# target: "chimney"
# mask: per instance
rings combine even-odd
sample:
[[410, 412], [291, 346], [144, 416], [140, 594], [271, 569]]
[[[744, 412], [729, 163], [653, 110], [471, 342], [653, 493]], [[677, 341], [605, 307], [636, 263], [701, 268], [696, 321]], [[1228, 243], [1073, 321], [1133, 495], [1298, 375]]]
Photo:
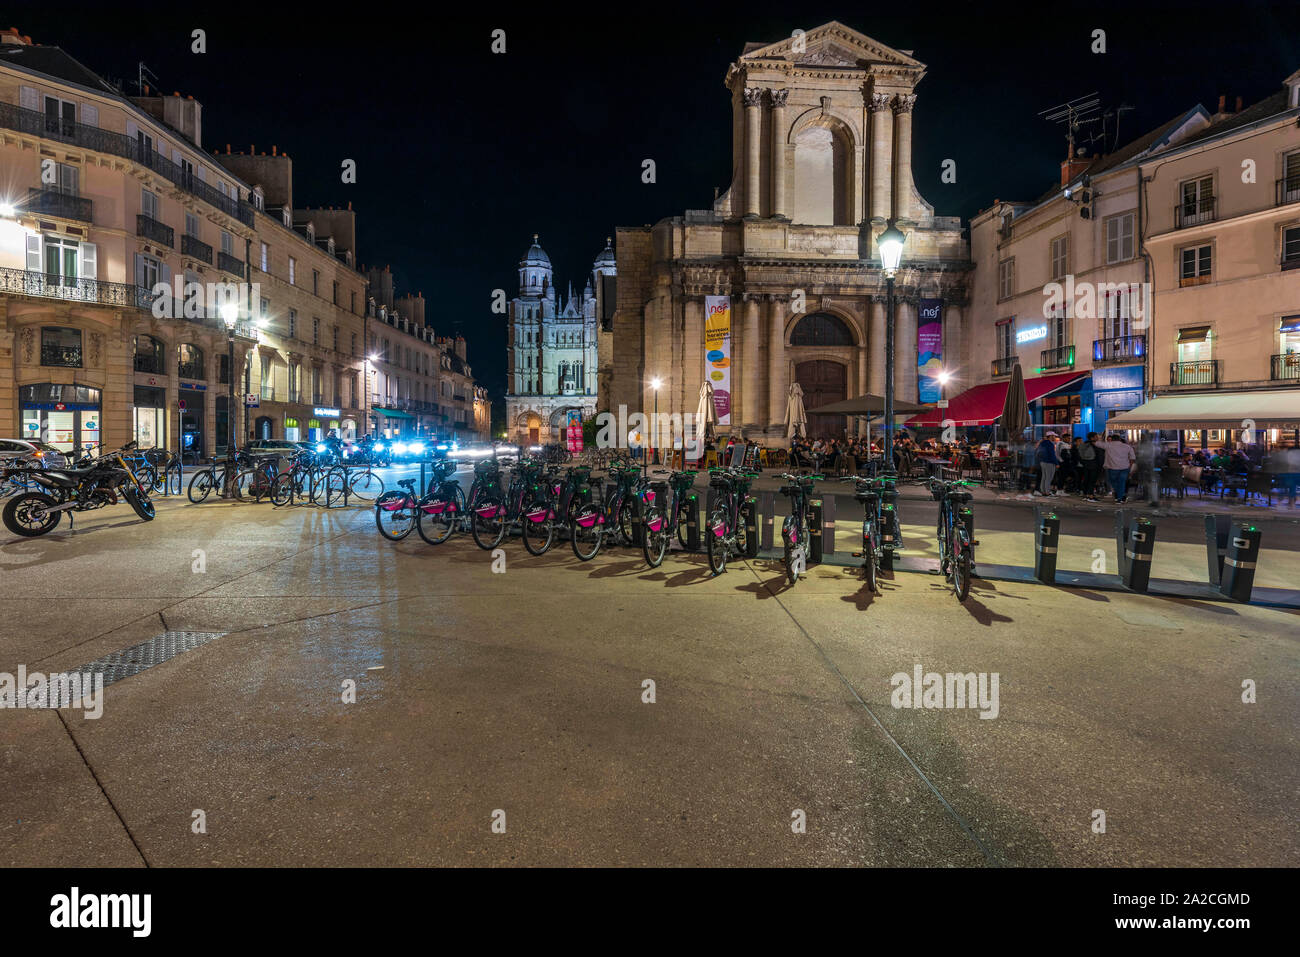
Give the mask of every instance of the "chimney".
[[1061, 180], [1060, 184], [1063, 188], [1073, 179], [1088, 169], [1092, 162], [1092, 158], [1083, 155], [1084, 149], [1079, 149], [1076, 156], [1061, 163]]
[[1229, 107], [1228, 102], [1228, 97], [1225, 95], [1219, 95], [1218, 110], [1211, 118], [1211, 122], [1215, 122], [1232, 116], [1241, 111], [1242, 107], [1242, 96], [1235, 97], [1235, 107]]

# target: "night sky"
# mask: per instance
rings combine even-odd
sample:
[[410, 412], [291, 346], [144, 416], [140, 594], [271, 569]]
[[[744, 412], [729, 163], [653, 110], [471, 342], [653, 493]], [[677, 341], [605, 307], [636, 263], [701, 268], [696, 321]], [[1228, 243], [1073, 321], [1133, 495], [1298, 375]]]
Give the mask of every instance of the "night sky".
[[[998, 199], [1033, 199], [1058, 179], [1064, 129], [1039, 119], [1039, 111], [1098, 90], [1104, 107], [1133, 106], [1121, 118], [1120, 142], [1130, 140], [1200, 102], [1214, 113], [1220, 93], [1251, 103], [1274, 91], [1300, 64], [1300, 3], [1040, 3], [1026, 13], [1020, 4], [807, 4], [750, 2], [734, 4], [545, 3], [458, 19], [442, 4], [414, 7], [382, 3], [322, 6], [318, 21], [265, 13], [271, 5], [144, 9], [96, 5], [79, 12], [63, 4], [9, 10], [11, 23], [39, 43], [58, 45], [98, 74], [133, 82], [140, 59], [157, 75], [164, 94], [177, 90], [202, 101], [204, 148], [279, 149], [293, 156], [296, 206], [343, 206], [350, 200], [358, 214], [360, 264], [393, 266], [398, 294], [423, 290], [437, 334], [464, 334], [475, 376], [499, 399], [505, 388], [505, 318], [489, 312], [492, 289], [517, 293], [516, 264], [536, 231], [550, 254], [561, 289], [583, 286], [592, 262], [617, 225], [640, 225], [711, 204], [714, 187], [727, 188], [731, 169], [730, 104], [722, 79], [747, 40], [770, 42], [835, 19], [928, 64], [914, 113], [914, 176], [919, 189], [941, 215], [969, 217]], [[208, 53], [190, 53], [192, 29], [207, 30]], [[339, 181], [344, 158], [357, 160], [357, 184]], [[491, 31], [506, 30], [507, 54], [491, 54]], [[1108, 53], [1090, 53], [1091, 33], [1106, 30]], [[957, 183], [940, 183], [941, 162], [957, 161]], [[657, 162], [657, 184], [640, 182], [644, 158]]]

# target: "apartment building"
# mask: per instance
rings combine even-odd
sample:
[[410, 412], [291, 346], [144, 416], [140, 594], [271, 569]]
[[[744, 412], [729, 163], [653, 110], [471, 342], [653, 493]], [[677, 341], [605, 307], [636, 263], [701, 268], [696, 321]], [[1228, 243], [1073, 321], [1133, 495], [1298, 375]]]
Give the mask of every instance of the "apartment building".
[[1021, 366], [1034, 424], [1066, 434], [1103, 430], [1110, 415], [1140, 406], [1146, 398], [1150, 285], [1139, 238], [1142, 221], [1141, 163], [1210, 128], [1211, 116], [1198, 105], [1108, 154], [1094, 157], [1076, 154], [1061, 164], [1059, 182], [1033, 202], [996, 202], [971, 221], [971, 244], [973, 261], [971, 358], [968, 367], [950, 367], [949, 409], [930, 415], [934, 422], [949, 418], [960, 426], [990, 425], [1002, 411], [1006, 382], [1016, 364]]
[[1211, 124], [1175, 148], [1141, 163], [1146, 209], [1143, 243], [1150, 260], [1156, 302], [1149, 330], [1151, 386], [1156, 398], [1150, 407], [1123, 418], [1125, 422], [1181, 432], [1179, 439], [1188, 445], [1215, 447], [1225, 442], [1294, 444], [1300, 424], [1300, 74], [1298, 70], [1273, 94], [1247, 108], [1230, 110], [1223, 99]]
[[202, 151], [202, 106], [181, 94], [129, 97], [63, 51], [10, 30], [0, 34], [0, 264], [0, 434], [45, 439], [66, 450], [120, 445], [132, 439], [208, 455], [229, 440], [230, 339], [215, 301], [203, 292], [217, 285], [237, 294], [233, 369], [241, 368], [256, 341], [245, 283], [250, 246], [257, 240], [251, 186]]
[[245, 369], [243, 392], [246, 396], [249, 435], [260, 439], [317, 440], [332, 430], [348, 441], [364, 430], [364, 326], [367, 283], [356, 265], [356, 221], [352, 208], [295, 208], [291, 158], [273, 145], [270, 151], [232, 151], [228, 145], [224, 153], [214, 153], [214, 160], [252, 185], [256, 238], [251, 246], [250, 275], [259, 288], [255, 311], [259, 341]]

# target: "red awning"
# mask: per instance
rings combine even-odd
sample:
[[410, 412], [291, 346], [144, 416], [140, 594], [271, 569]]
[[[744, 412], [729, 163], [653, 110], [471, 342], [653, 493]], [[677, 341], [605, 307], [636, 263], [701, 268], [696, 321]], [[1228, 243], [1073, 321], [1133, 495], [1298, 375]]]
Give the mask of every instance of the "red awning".
[[[907, 420], [906, 426], [939, 428], [945, 420], [950, 420], [958, 427], [990, 425], [1001, 416], [1005, 401], [1008, 382], [1002, 381], [974, 387], [949, 400], [949, 406], [945, 409], [936, 408]], [[1027, 402], [1032, 402], [1065, 388], [1091, 373], [1085, 371], [1062, 373], [1025, 379]]]

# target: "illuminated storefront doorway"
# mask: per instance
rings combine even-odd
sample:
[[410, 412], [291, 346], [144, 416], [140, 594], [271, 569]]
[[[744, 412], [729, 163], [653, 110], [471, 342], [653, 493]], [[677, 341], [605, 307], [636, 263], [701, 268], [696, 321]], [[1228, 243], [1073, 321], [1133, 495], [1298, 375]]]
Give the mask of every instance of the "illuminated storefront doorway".
[[22, 438], [32, 441], [44, 441], [66, 452], [95, 449], [101, 445], [101, 390], [82, 386], [45, 383], [20, 387], [20, 401], [22, 420]]

